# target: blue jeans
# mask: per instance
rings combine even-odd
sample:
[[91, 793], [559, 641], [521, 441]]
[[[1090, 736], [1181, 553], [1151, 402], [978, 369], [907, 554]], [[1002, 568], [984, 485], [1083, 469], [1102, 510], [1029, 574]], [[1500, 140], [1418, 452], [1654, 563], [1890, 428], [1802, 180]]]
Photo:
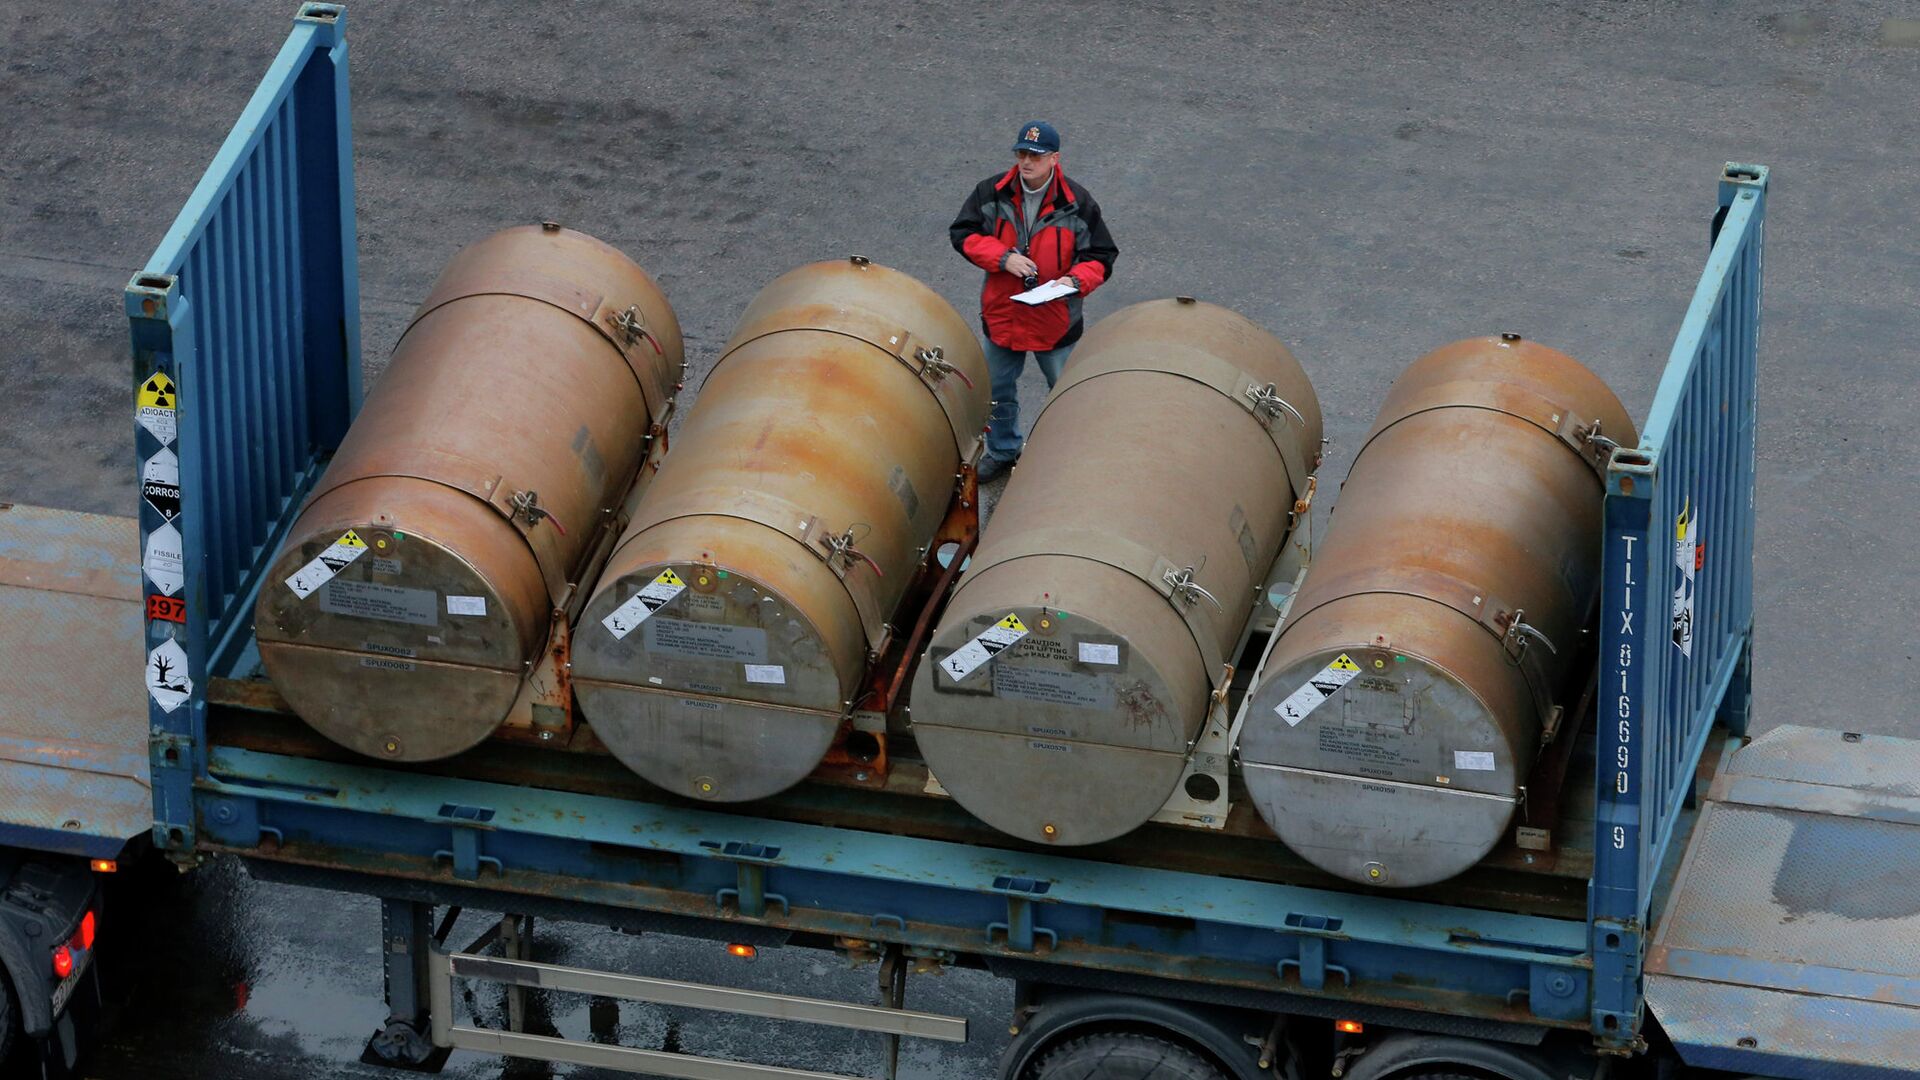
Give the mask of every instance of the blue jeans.
[[[1008, 460], [1018, 456], [1024, 441], [1018, 425], [1019, 411], [1017, 392], [1018, 381], [1024, 369], [1027, 353], [1007, 349], [988, 340], [985, 344], [985, 353], [991, 374], [992, 398], [995, 403], [990, 419], [987, 438], [988, 456]], [[1055, 385], [1072, 349], [1071, 345], [1031, 353], [1050, 390]]]

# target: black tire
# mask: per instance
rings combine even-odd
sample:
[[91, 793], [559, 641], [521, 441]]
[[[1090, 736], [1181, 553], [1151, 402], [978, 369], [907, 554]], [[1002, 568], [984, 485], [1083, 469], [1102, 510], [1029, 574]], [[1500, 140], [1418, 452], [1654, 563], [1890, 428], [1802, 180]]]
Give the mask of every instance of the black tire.
[[1132, 1032], [1103, 1032], [1065, 1040], [1045, 1051], [1022, 1080], [1212, 1080], [1229, 1080], [1228, 1075], [1210, 1060], [1187, 1046], [1150, 1035]]

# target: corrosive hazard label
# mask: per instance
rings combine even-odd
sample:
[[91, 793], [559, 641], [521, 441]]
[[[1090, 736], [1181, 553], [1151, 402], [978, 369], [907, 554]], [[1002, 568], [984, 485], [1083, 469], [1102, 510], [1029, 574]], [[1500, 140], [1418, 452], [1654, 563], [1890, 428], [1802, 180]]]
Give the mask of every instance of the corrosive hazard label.
[[144, 500], [158, 512], [164, 520], [170, 521], [179, 516], [181, 508], [179, 460], [173, 451], [164, 447], [143, 464], [141, 489]]
[[685, 581], [670, 568], [663, 571], [631, 598], [602, 620], [602, 624], [617, 641], [623, 639], [652, 615], [686, 590]]
[[1300, 687], [1275, 707], [1274, 711], [1291, 727], [1296, 726], [1314, 710], [1359, 674], [1359, 667], [1347, 654], [1342, 653], [1332, 662], [1311, 677]]
[[177, 394], [175, 384], [165, 372], [156, 371], [138, 388], [136, 420], [164, 446], [174, 443], [177, 435]]
[[354, 530], [348, 530], [317, 557], [285, 581], [286, 585], [301, 599], [305, 599], [367, 551], [367, 545]]
[[940, 666], [953, 681], [957, 682], [965, 678], [1006, 648], [1016, 643], [1028, 634], [1028, 629], [1015, 613], [1009, 613], [965, 645], [940, 661]]

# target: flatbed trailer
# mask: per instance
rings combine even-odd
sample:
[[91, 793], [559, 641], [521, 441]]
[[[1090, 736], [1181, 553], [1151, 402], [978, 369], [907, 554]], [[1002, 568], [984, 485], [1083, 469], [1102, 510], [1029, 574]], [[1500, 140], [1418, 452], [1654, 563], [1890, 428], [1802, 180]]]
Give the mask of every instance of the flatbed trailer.
[[[312, 2], [156, 253], [126, 289], [141, 475], [161, 475], [112, 565], [142, 568], [138, 606], [120, 597], [146, 653], [143, 715], [68, 719], [124, 751], [129, 729], [147, 741], [153, 845], [184, 865], [229, 854], [259, 877], [380, 897], [389, 1021], [368, 1043], [367, 1061], [430, 1068], [454, 1047], [689, 1078], [818, 1074], [627, 1047], [587, 1044], [459, 1023], [453, 1001], [468, 981], [602, 995], [937, 1040], [965, 1038], [965, 1021], [904, 1009], [907, 975], [954, 965], [983, 968], [1018, 984], [1004, 1078], [1054, 1078], [1101, 1048], [1159, 1055], [1174, 1076], [1477, 1076], [1519, 1080], [1691, 1067], [1787, 1077], [1920, 1076], [1920, 912], [1884, 868], [1920, 868], [1920, 792], [1910, 779], [1920, 743], [1785, 727], [1748, 742], [1755, 397], [1767, 169], [1730, 164], [1720, 173], [1708, 264], [1687, 312], [1639, 445], [1612, 450], [1603, 536], [1604, 582], [1587, 691], [1543, 759], [1567, 778], [1529, 800], [1515, 834], [1470, 874], [1415, 894], [1362, 890], [1319, 873], [1287, 851], [1229, 790], [1219, 821], [1152, 824], [1119, 841], [1066, 852], [1023, 845], [967, 817], [905, 753], [842, 757], [786, 795], [743, 806], [693, 805], [655, 790], [621, 767], [566, 710], [562, 663], [548, 703], [465, 756], [411, 767], [370, 761], [336, 748], [292, 717], [260, 670], [251, 617], [267, 566], [358, 408], [361, 363], [344, 9]], [[523, 917], [569, 920], [767, 948], [808, 945], [879, 966], [879, 1007], [541, 964], [526, 959]], [[1685, 511], [1710, 537], [1692, 584], [1688, 649], [1677, 644], [1672, 529]], [[460, 909], [515, 913], [464, 951], [448, 945]], [[133, 660], [79, 652], [65, 660], [115, 686]], [[1239, 688], [1255, 676], [1273, 620], [1249, 634]], [[73, 529], [73, 516], [35, 510], [30, 528]], [[97, 631], [97, 612], [56, 616]], [[0, 620], [20, 601], [0, 590]]]

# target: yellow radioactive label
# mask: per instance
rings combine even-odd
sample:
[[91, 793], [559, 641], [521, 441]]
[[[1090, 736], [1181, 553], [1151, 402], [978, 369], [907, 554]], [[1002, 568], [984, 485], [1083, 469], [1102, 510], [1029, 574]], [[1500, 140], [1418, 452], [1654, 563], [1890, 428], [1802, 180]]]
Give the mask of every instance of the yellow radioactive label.
[[672, 586], [684, 586], [684, 581], [671, 569], [666, 569], [654, 579], [654, 583]]
[[156, 372], [141, 385], [138, 394], [138, 407], [143, 408], [157, 408], [171, 410], [176, 407], [177, 394], [173, 381], [163, 372]]
[[1348, 655], [1343, 653], [1328, 666], [1330, 670], [1350, 672], [1359, 672], [1359, 667]]
[[1024, 634], [1028, 629], [1015, 613], [1010, 613], [995, 625]]
[[356, 531], [350, 529], [336, 541], [336, 546], [343, 546], [363, 549], [367, 547], [366, 543], [358, 536]]

